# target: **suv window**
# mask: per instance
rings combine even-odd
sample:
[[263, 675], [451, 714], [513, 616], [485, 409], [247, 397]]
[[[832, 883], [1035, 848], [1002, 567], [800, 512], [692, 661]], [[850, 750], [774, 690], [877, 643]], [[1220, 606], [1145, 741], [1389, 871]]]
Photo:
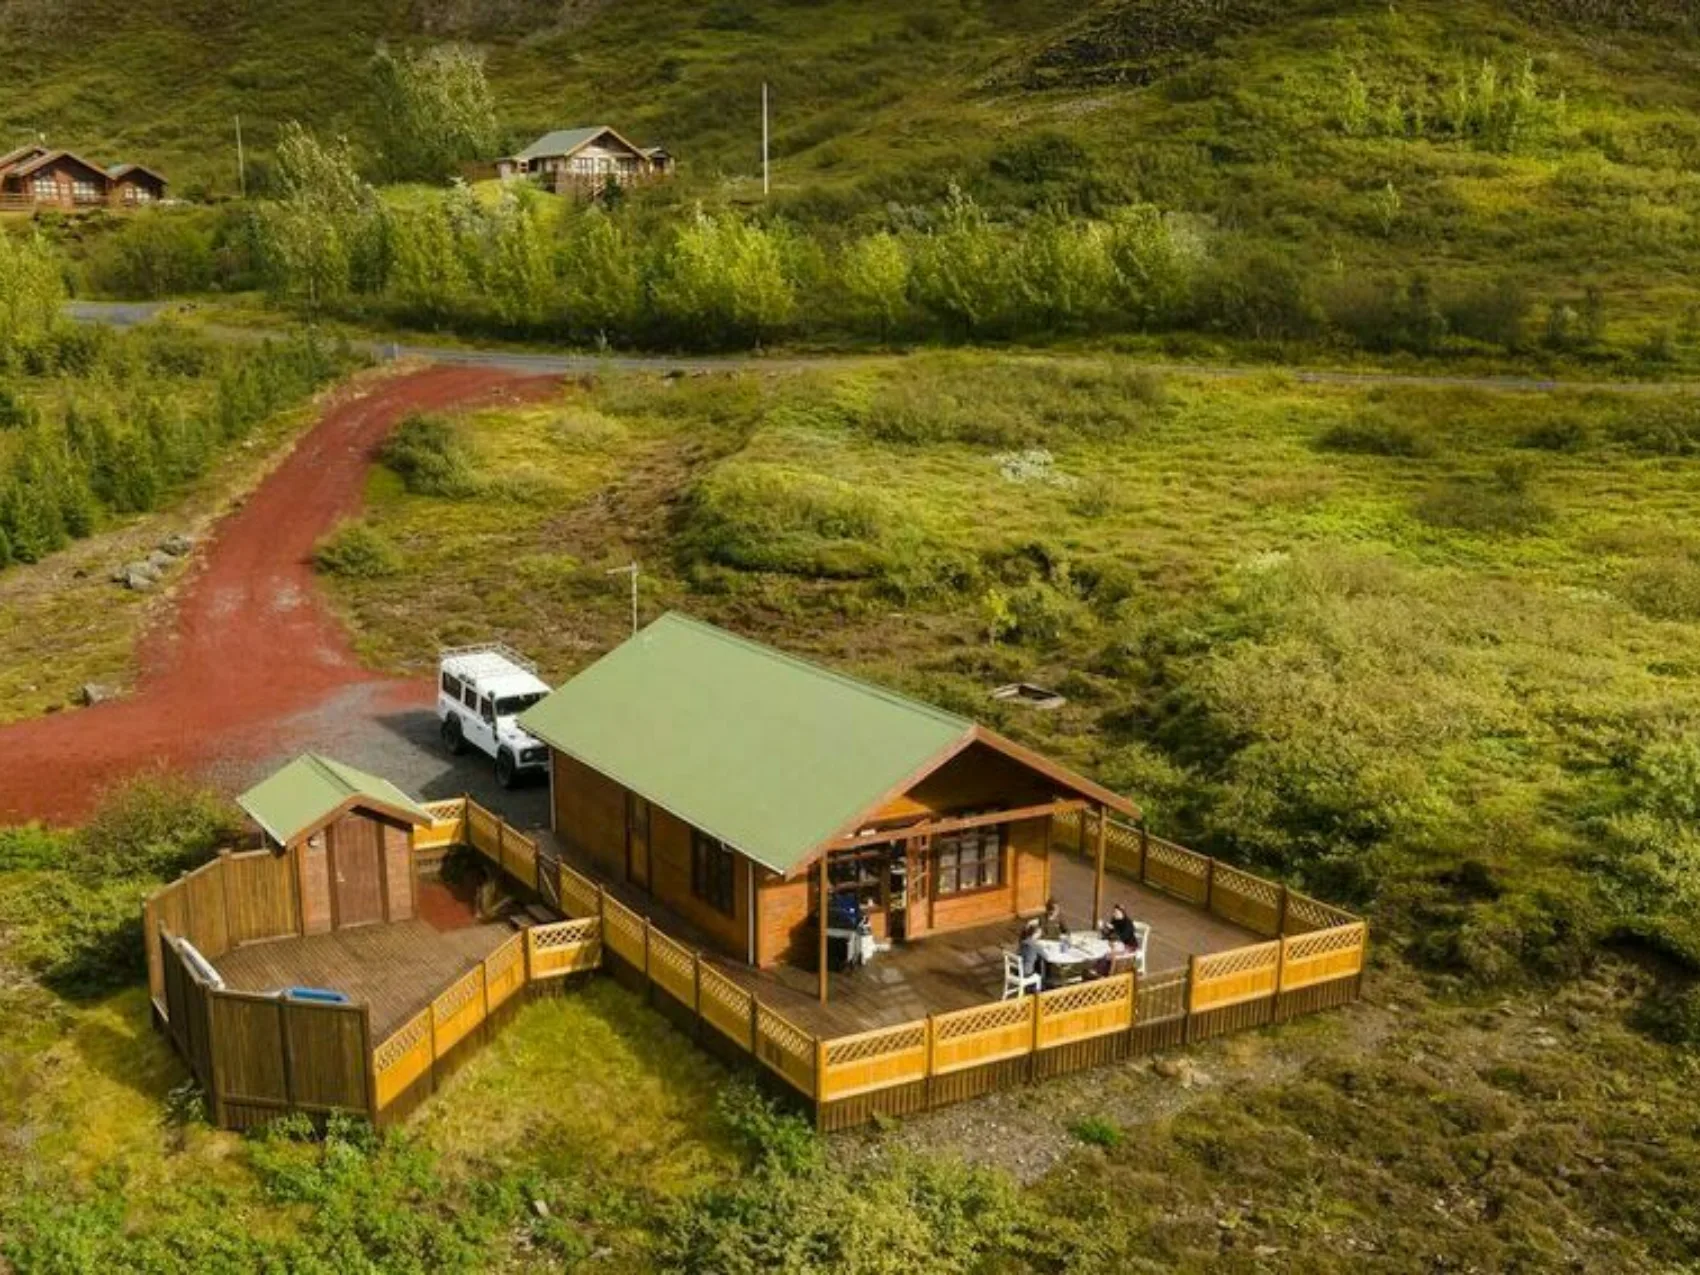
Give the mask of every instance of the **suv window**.
[[523, 712], [541, 701], [545, 697], [540, 693], [529, 693], [523, 695], [504, 697], [497, 701], [496, 710], [499, 717], [513, 716]]
[[494, 713], [492, 700], [487, 696], [482, 699], [479, 707], [480, 716], [487, 722], [494, 722]]
[[467, 708], [476, 710], [478, 703], [478, 698], [476, 690], [469, 684], [464, 686], [462, 694], [462, 702]]
[[458, 699], [461, 692], [461, 681], [453, 675], [445, 672], [442, 676], [441, 683], [441, 690], [451, 698]]

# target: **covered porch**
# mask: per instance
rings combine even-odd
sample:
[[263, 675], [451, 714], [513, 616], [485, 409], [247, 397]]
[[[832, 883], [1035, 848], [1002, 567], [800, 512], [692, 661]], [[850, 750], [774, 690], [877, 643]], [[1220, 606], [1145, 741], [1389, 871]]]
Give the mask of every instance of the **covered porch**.
[[[999, 999], [1003, 991], [1003, 952], [1015, 948], [1020, 921], [1008, 916], [967, 928], [929, 934], [914, 941], [896, 941], [856, 970], [829, 973], [824, 1001], [815, 969], [791, 960], [761, 969], [719, 953], [711, 936], [637, 885], [613, 879], [554, 834], [539, 834], [543, 850], [598, 883], [606, 893], [676, 940], [700, 951], [702, 961], [804, 1029], [821, 1037], [843, 1036], [981, 1005]], [[1133, 918], [1151, 926], [1144, 987], [1183, 980], [1190, 958], [1237, 949], [1259, 940], [1256, 932], [1110, 870], [1103, 878], [1101, 905], [1123, 904]], [[1099, 880], [1095, 860], [1078, 858], [1058, 848], [1050, 853], [1049, 891], [1060, 905], [1064, 920], [1076, 930], [1091, 929]]]

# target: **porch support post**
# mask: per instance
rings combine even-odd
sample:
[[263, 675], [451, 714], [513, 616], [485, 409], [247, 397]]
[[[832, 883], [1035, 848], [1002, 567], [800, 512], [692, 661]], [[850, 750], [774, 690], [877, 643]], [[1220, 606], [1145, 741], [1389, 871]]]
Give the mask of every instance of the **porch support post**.
[[824, 1005], [828, 1000], [828, 965], [827, 961], [828, 947], [827, 937], [828, 917], [828, 853], [823, 852], [819, 861], [818, 912], [818, 990], [819, 1002]]
[[1107, 828], [1107, 810], [1100, 804], [1096, 809], [1097, 816], [1095, 852], [1096, 858], [1093, 903], [1093, 925], [1097, 926], [1103, 920], [1103, 905]]

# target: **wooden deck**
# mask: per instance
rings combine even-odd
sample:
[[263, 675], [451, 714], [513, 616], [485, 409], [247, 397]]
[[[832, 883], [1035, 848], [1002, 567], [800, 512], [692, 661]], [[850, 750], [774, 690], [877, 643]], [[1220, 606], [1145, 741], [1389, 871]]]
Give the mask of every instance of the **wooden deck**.
[[[668, 935], [697, 948], [718, 969], [806, 1031], [828, 1037], [846, 1035], [978, 1005], [1000, 998], [1003, 984], [1002, 951], [1015, 947], [1019, 924], [1012, 920], [965, 930], [928, 935], [912, 944], [895, 944], [859, 970], [831, 976], [828, 1004], [819, 1004], [815, 972], [787, 964], [760, 971], [718, 954], [700, 930], [634, 885], [609, 882], [582, 856], [576, 855], [548, 832], [537, 836], [566, 863], [603, 884], [613, 897], [652, 921]], [[1187, 966], [1188, 957], [1226, 951], [1260, 941], [1257, 934], [1153, 889], [1108, 872], [1103, 907], [1122, 902], [1132, 918], [1151, 925], [1148, 976]], [[1053, 850], [1051, 887], [1066, 923], [1081, 931], [1092, 926], [1093, 865]]]
[[213, 962], [231, 990], [269, 992], [292, 986], [317, 987], [343, 992], [354, 1001], [370, 1004], [373, 1039], [381, 1040], [431, 1002], [443, 988], [484, 959], [516, 932], [506, 921], [439, 930], [421, 919], [387, 924], [378, 924], [317, 935], [270, 940], [236, 948]]

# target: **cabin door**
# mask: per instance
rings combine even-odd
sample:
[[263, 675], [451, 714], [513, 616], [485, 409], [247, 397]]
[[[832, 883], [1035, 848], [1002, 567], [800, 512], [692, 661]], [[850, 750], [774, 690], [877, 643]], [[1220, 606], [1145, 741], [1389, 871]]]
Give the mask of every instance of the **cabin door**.
[[650, 803], [633, 793], [627, 792], [627, 858], [626, 871], [628, 880], [648, 890], [650, 883], [650, 828], [651, 818]]
[[330, 860], [336, 928], [342, 928], [382, 922], [385, 918], [383, 892], [383, 848], [382, 825], [377, 821], [356, 816], [344, 819], [333, 827], [330, 839]]
[[929, 932], [932, 894], [930, 862], [932, 852], [926, 839], [915, 839], [906, 842], [905, 863], [905, 941], [916, 939]]

